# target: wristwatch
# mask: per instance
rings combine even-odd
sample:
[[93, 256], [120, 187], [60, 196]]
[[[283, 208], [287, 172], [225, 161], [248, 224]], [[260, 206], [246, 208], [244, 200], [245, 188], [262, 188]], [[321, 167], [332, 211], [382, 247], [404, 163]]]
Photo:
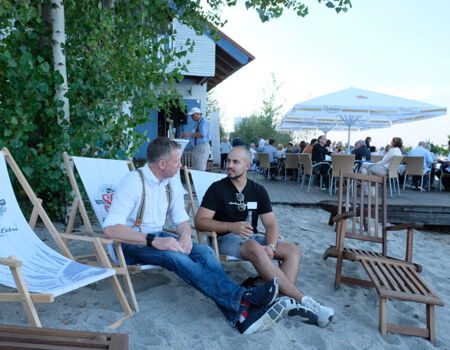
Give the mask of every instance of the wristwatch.
[[275, 253], [276, 249], [276, 246], [273, 244], [268, 244], [267, 246], [271, 247], [274, 253]]
[[146, 239], [147, 245], [146, 243], [147, 247], [152, 247], [152, 243], [155, 238], [155, 235], [151, 234], [147, 234]]

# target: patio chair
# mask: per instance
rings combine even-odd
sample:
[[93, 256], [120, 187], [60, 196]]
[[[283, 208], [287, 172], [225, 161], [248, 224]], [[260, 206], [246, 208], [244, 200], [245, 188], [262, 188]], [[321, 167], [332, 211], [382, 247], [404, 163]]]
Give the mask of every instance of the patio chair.
[[384, 169], [389, 172], [388, 173], [387, 177], [389, 181], [390, 195], [392, 199], [393, 195], [393, 192], [392, 187], [396, 185], [399, 196], [400, 194], [400, 186], [399, 181], [398, 170], [400, 163], [402, 163], [404, 156], [394, 156], [392, 159], [391, 163], [390, 168], [385, 167], [375, 163], [370, 165], [368, 168], [369, 175], [371, 175], [371, 171], [372, 167], [379, 167]]
[[[411, 223], [387, 226], [387, 198], [386, 177], [365, 175], [358, 173], [341, 171], [339, 178], [338, 205], [337, 214], [333, 219], [336, 224], [336, 245], [331, 246], [325, 251], [323, 258], [333, 257], [337, 258], [335, 284], [336, 289], [340, 287], [341, 281], [369, 286], [369, 281], [342, 276], [342, 270], [343, 260], [356, 261], [362, 256], [372, 256], [406, 262], [420, 272], [421, 266], [413, 263], [413, 229], [421, 227], [421, 224]], [[388, 255], [388, 231], [407, 230], [405, 258], [401, 259], [393, 258]], [[375, 250], [369, 250], [345, 247], [345, 239], [351, 239], [357, 242], [364, 241], [379, 244], [381, 249]], [[371, 189], [373, 185], [374, 195]]]
[[291, 168], [294, 172], [297, 171], [297, 182], [299, 182], [300, 176], [300, 162], [299, 155], [296, 153], [287, 153], [285, 158], [284, 167], [284, 179], [286, 182], [287, 178], [287, 170]]
[[428, 176], [428, 191], [430, 191], [431, 175], [430, 171], [424, 173], [424, 156], [408, 156], [404, 157], [406, 165], [404, 176], [403, 191], [405, 188], [408, 176], [421, 176], [420, 187], [421, 192], [423, 188], [423, 180], [424, 176]]
[[[308, 193], [310, 190], [310, 186], [313, 179], [316, 174], [316, 170], [320, 166], [324, 164], [330, 165], [329, 164], [328, 162], [320, 162], [313, 165], [311, 158], [311, 154], [299, 154], [300, 162], [300, 163], [303, 170], [301, 187], [302, 189], [307, 175], [309, 176], [308, 187]], [[320, 175], [320, 188], [322, 188], [322, 186], [323, 178], [321, 174]]]
[[258, 152], [257, 154], [257, 158], [259, 162], [258, 169], [259, 167], [260, 173], [264, 175], [264, 171], [266, 168], [267, 174], [267, 180], [271, 179], [270, 178], [270, 166], [269, 155], [268, 153], [264, 153]]
[[[73, 223], [78, 212], [79, 212], [84, 226], [84, 233], [90, 236], [99, 237], [103, 234], [93, 230], [75, 174], [76, 169], [97, 219], [100, 224], [104, 221], [110, 207], [116, 187], [122, 178], [126, 176], [134, 167], [130, 161], [69, 156], [65, 151], [63, 157], [68, 177], [74, 193], [74, 199], [68, 222], [66, 229], [66, 234], [70, 234], [73, 230]], [[108, 252], [112, 262], [112, 267], [116, 269], [117, 274], [122, 276], [127, 292], [130, 303], [135, 310], [139, 311], [138, 305], [128, 270], [135, 272], [152, 269], [158, 267], [153, 265], [127, 265], [122, 250], [120, 242], [110, 240], [112, 243], [107, 245]], [[78, 259], [84, 260], [92, 257], [87, 255], [78, 257]]]
[[376, 163], [382, 160], [383, 159], [383, 155], [371, 155], [371, 156], [370, 160], [374, 163]]
[[331, 156], [332, 166], [330, 180], [330, 197], [333, 192], [333, 186], [336, 191], [336, 181], [341, 171], [352, 172], [354, 167], [355, 161], [355, 154], [347, 155], [338, 155], [332, 154]]
[[[51, 303], [59, 296], [98, 281], [109, 278], [113, 285], [120, 303], [127, 316], [110, 326], [117, 328], [125, 318], [131, 317], [133, 313], [126, 299], [116, 275], [116, 271], [111, 268], [102, 245], [102, 241], [98, 238], [86, 238], [94, 245], [95, 251], [104, 267], [89, 266], [76, 262], [63, 239], [72, 237], [60, 235], [43, 208], [41, 202], [36, 196], [8, 150], [4, 147], [0, 153], [0, 177], [1, 181], [0, 194], [0, 284], [17, 290], [17, 292], [0, 293], [0, 301], [21, 302], [25, 310], [29, 323], [36, 327], [43, 327], [37, 314], [34, 303], [39, 302]], [[52, 249], [36, 236], [23, 215], [16, 198], [9, 177], [6, 161], [25, 193], [33, 205], [33, 217], [40, 217], [51, 235], [62, 254]]]

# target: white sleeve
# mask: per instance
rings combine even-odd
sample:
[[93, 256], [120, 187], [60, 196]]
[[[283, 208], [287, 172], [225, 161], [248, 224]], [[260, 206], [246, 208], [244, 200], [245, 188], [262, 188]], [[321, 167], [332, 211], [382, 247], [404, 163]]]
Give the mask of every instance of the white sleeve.
[[184, 189], [179, 186], [182, 186], [180, 181], [174, 181], [170, 180], [171, 192], [171, 201], [169, 209], [169, 213], [173, 224], [176, 226], [185, 221], [189, 221], [189, 217], [186, 212], [184, 200], [184, 193], [185, 193]]
[[119, 224], [126, 225], [128, 218], [137, 204], [139, 204], [140, 199], [140, 195], [142, 192], [142, 187], [139, 175], [135, 172], [130, 172], [120, 181], [114, 194], [112, 204], [108, 213], [102, 225], [103, 228]]

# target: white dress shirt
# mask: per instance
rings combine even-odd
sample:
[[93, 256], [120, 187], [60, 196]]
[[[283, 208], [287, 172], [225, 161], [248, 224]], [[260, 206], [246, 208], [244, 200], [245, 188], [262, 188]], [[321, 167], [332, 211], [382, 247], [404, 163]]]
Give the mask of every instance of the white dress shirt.
[[[168, 178], [160, 182], [146, 164], [142, 169], [144, 175], [145, 191], [146, 189], [145, 209], [141, 229], [144, 234], [162, 231], [166, 218], [167, 213], [170, 215], [172, 222], [175, 226], [189, 219], [184, 207], [184, 193], [177, 182], [170, 179], [171, 191], [171, 204], [168, 210], [168, 200], [166, 192], [166, 186], [169, 182]], [[142, 193], [142, 183], [139, 175], [135, 170], [126, 175], [117, 186], [109, 212], [102, 225], [103, 227], [112, 226], [118, 224], [122, 224], [130, 227], [134, 226], [138, 211]]]

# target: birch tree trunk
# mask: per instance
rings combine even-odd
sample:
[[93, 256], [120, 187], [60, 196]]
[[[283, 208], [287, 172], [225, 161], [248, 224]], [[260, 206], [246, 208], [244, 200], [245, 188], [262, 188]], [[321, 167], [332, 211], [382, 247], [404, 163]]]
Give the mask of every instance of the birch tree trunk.
[[63, 106], [62, 109], [64, 113], [63, 119], [58, 120], [59, 125], [64, 119], [68, 123], [70, 122], [69, 107], [69, 100], [64, 96], [68, 89], [66, 67], [66, 58], [63, 50], [63, 46], [65, 43], [65, 27], [64, 6], [62, 0], [51, 0], [51, 11], [52, 33], [52, 46], [54, 62], [54, 69], [58, 71], [63, 78], [63, 83], [57, 88], [57, 99], [63, 102]]

